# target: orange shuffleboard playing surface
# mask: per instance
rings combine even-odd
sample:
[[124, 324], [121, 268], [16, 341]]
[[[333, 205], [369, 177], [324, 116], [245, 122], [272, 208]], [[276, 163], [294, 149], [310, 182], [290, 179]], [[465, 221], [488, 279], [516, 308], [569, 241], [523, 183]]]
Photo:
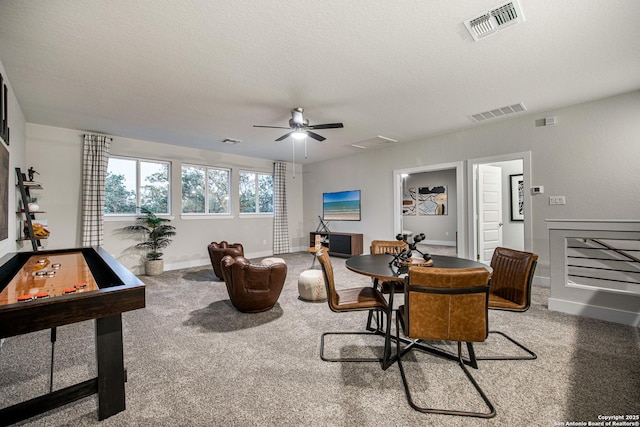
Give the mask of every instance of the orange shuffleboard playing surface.
[[20, 303], [27, 304], [40, 298], [52, 298], [61, 296], [93, 291], [99, 288], [81, 252], [68, 252], [68, 253], [33, 255], [28, 260], [0, 294], [0, 305]]

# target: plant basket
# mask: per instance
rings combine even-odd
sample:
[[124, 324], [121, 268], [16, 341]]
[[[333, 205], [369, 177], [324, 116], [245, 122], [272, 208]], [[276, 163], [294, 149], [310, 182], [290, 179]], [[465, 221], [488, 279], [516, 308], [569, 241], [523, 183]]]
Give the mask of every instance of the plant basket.
[[147, 260], [145, 263], [145, 274], [148, 276], [152, 276], [159, 275], [164, 272], [163, 271], [163, 267], [164, 267], [162, 258], [159, 260]]

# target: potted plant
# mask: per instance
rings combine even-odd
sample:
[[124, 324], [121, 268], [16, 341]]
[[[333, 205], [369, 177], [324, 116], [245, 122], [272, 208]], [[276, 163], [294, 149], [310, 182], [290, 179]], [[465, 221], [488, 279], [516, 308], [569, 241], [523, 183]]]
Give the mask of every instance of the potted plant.
[[136, 233], [141, 233], [145, 235], [145, 240], [137, 244], [136, 247], [147, 249], [145, 268], [145, 274], [150, 276], [163, 273], [163, 254], [160, 250], [169, 246], [172, 241], [170, 238], [176, 234], [174, 226], [167, 224], [171, 220], [164, 218], [159, 218], [152, 212], [145, 208], [141, 208], [142, 216], [136, 218], [136, 225], [125, 227], [124, 231]]

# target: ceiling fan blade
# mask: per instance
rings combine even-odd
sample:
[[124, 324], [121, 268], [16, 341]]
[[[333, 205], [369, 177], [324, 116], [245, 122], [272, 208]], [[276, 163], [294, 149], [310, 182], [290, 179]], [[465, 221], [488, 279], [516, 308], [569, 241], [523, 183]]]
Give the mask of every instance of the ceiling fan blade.
[[307, 135], [314, 139], [318, 141], [324, 141], [326, 138], [318, 134], [307, 130]]
[[339, 128], [343, 128], [343, 124], [341, 123], [330, 123], [326, 124], [321, 124], [309, 126], [307, 126], [307, 129], [326, 129]]
[[266, 128], [286, 129], [291, 129], [288, 127], [273, 126], [259, 125], [253, 125], [253, 127]]
[[290, 136], [293, 132], [293, 131], [286, 134], [275, 140], [276, 141], [281, 141], [285, 139]]

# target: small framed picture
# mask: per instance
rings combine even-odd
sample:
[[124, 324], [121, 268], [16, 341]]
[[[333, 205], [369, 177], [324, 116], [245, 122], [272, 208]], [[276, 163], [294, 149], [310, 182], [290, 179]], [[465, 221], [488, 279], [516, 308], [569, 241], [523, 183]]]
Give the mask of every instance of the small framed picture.
[[524, 221], [524, 189], [523, 174], [515, 174], [510, 176], [510, 205], [511, 221]]

